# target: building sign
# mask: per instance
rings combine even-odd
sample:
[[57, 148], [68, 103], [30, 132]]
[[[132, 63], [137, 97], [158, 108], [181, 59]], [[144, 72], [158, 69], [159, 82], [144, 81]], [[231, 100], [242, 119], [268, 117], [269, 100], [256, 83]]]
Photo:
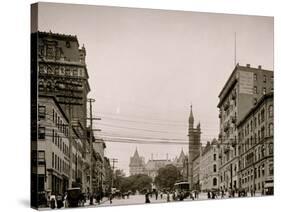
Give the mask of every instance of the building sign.
[[239, 74], [240, 82], [239, 89], [239, 93], [244, 94], [253, 94], [254, 79], [253, 75], [254, 76], [252, 72], [240, 71]]

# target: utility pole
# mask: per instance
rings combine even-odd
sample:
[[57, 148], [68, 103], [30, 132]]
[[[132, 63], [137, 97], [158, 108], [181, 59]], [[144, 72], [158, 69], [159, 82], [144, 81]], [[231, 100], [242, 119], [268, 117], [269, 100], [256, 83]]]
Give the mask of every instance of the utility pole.
[[118, 159], [114, 158], [111, 158], [110, 160], [112, 163], [112, 176], [111, 189], [113, 188], [114, 178], [114, 173], [115, 163], [118, 163]]
[[69, 178], [68, 185], [69, 183], [68, 187], [71, 188], [72, 188], [72, 180], [73, 176], [72, 175], [72, 163], [73, 159], [72, 155], [73, 157], [72, 148], [72, 105], [69, 104], [69, 130], [68, 134], [69, 144], [69, 162], [70, 160], [69, 165]]
[[92, 121], [93, 123], [92, 108], [92, 103], [96, 102], [95, 101], [95, 99], [88, 99], [88, 101], [90, 104], [90, 192], [92, 195], [93, 189], [93, 184], [92, 186], [93, 176], [93, 166], [92, 168], [93, 162], [93, 142], [92, 144], [93, 138], [93, 125]]

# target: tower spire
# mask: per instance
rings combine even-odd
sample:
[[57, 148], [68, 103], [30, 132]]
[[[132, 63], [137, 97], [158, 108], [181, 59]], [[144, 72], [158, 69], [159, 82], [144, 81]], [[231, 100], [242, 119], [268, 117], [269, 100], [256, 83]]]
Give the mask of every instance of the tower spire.
[[189, 128], [193, 128], [194, 120], [192, 108], [192, 104], [190, 105], [190, 109], [189, 122]]

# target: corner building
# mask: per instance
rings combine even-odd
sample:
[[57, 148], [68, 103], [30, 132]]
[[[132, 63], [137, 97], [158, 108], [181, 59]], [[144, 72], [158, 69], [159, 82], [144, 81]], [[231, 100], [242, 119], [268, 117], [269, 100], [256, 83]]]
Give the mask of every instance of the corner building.
[[219, 166], [220, 180], [220, 189], [226, 190], [229, 189], [238, 189], [238, 163], [239, 159], [238, 146], [239, 141], [238, 138], [238, 134], [237, 123], [242, 120], [245, 116], [263, 95], [273, 91], [273, 71], [265, 70], [260, 66], [257, 68], [253, 68], [248, 64], [245, 66], [241, 66], [237, 64], [229, 78], [225, 84], [219, 95], [219, 101], [218, 105], [219, 111], [220, 125], [219, 142], [221, 146], [219, 156], [220, 162]]

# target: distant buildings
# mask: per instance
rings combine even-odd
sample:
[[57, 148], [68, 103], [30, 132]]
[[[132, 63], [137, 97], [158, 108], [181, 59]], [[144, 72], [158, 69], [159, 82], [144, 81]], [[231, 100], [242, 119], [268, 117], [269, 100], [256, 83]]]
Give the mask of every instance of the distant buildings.
[[[249, 65], [245, 66], [240, 66], [238, 63], [227, 81], [219, 95], [219, 102], [218, 107], [220, 111], [219, 115], [220, 121], [220, 130], [219, 137], [220, 151], [219, 155], [220, 161], [219, 167], [220, 179], [220, 189], [237, 189], [245, 186], [245, 181], [248, 182], [248, 176], [252, 176], [254, 172], [241, 172], [241, 156], [245, 166], [245, 145], [245, 141], [241, 136], [241, 132], [245, 136], [245, 132], [249, 134], [249, 128], [247, 124], [247, 130], [241, 131], [239, 136], [238, 122], [240, 127], [244, 126], [241, 122], [254, 107], [258, 112], [257, 103], [262, 104], [265, 103], [260, 103], [266, 94], [273, 92], [273, 71], [265, 70], [260, 66], [257, 68], [253, 68]], [[263, 135], [268, 131], [268, 125], [265, 125]], [[254, 158], [261, 153], [256, 152], [255, 155], [246, 156]], [[259, 114], [256, 118], [260, 119], [261, 114]], [[260, 136], [261, 138], [261, 130], [259, 130]], [[263, 109], [268, 112], [267, 108]], [[251, 137], [255, 137], [254, 133]], [[239, 181], [242, 176], [241, 183]], [[252, 188], [247, 185], [246, 187]]]
[[136, 148], [134, 155], [130, 158], [130, 162], [129, 167], [130, 175], [143, 174], [145, 174], [149, 176], [153, 179], [156, 177], [159, 169], [166, 166], [167, 165], [171, 164], [177, 167], [181, 172], [184, 176], [186, 174], [185, 163], [187, 166], [187, 158], [182, 150], [179, 156], [174, 159], [175, 160], [168, 159], [168, 155], [166, 159], [156, 159], [150, 158], [147, 162], [146, 164], [145, 161], [144, 157], [141, 157]]
[[145, 173], [145, 164], [144, 157], [140, 157], [138, 152], [136, 148], [134, 155], [130, 159], [129, 169], [130, 175], [134, 175], [141, 174]]

